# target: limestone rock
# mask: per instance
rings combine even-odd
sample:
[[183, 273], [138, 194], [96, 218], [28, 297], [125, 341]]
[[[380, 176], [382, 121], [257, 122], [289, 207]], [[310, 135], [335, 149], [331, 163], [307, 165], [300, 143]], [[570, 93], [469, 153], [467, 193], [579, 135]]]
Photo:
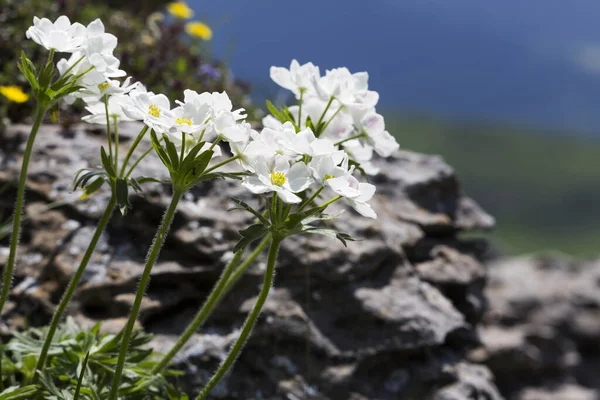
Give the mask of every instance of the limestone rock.
[[[482, 241], [458, 239], [458, 231], [491, 228], [495, 220], [464, 194], [452, 169], [439, 157], [401, 151], [392, 159], [375, 161], [382, 174], [369, 179], [378, 186], [372, 204], [379, 217], [376, 221], [363, 218], [341, 202], [333, 207], [332, 213], [344, 212], [331, 224], [358, 239], [347, 247], [322, 237], [298, 237], [286, 240], [281, 250], [274, 285], [255, 330], [231, 374], [213, 391], [213, 398], [242, 399], [500, 399], [491, 371], [466, 359], [479, 343], [475, 330], [486, 304], [482, 295], [487, 273], [481, 262], [487, 248]], [[39, 214], [25, 225], [15, 288], [3, 320], [16, 329], [24, 313], [40, 313], [37, 323], [45, 323], [71, 274], [77, 267], [89, 238], [109, 198], [106, 189], [83, 201], [70, 188], [76, 170], [100, 165], [99, 149], [105, 140], [103, 131], [78, 124], [66, 133], [56, 126], [41, 126], [31, 163], [27, 197], [30, 206], [65, 202], [53, 210]], [[235, 182], [218, 180], [202, 183], [183, 197], [158, 263], [154, 267], [138, 324], [156, 335], [152, 342], [158, 351], [166, 351], [198, 310], [230, 257], [239, 231], [252, 220], [247, 213], [232, 210], [231, 196], [253, 203], [257, 200]], [[144, 196], [131, 196], [133, 208], [124, 218], [116, 211], [103, 235], [69, 311], [83, 325], [106, 320], [106, 331], [117, 331], [123, 324], [145, 261], [145, 255], [171, 194], [169, 186], [148, 183]], [[177, 356], [174, 366], [186, 372], [181, 383], [193, 396], [206, 381], [232, 344], [261, 287], [265, 261], [264, 254], [224, 299], [210, 319]], [[6, 147], [0, 149], [0, 184], [12, 181], [20, 169], [20, 155]], [[140, 163], [138, 175], [168, 177], [158, 158], [148, 157]], [[598, 326], [582, 315], [572, 329], [592, 343]], [[28, 126], [11, 126], [7, 131], [7, 143], [19, 143]], [[132, 124], [121, 142], [124, 147], [140, 127]], [[0, 202], [7, 212], [13, 202]], [[500, 311], [511, 309], [508, 301]], [[143, 141], [140, 152], [150, 145]]]

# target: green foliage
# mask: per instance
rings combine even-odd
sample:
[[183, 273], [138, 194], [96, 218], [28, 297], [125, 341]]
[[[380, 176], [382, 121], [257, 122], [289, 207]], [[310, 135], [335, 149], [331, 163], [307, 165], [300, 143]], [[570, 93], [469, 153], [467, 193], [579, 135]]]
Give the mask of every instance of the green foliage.
[[[29, 85], [17, 66], [22, 51], [37, 65], [42, 65], [47, 56], [47, 51], [26, 38], [24, 33], [31, 24], [33, 16], [44, 17], [53, 20], [64, 13], [72, 20], [87, 24], [98, 17], [103, 21], [107, 31], [122, 39], [114, 52], [121, 61], [121, 68], [137, 81], [141, 81], [152, 91], [166, 94], [171, 100], [182, 99], [184, 89], [191, 89], [200, 92], [227, 91], [235, 106], [247, 108], [250, 121], [258, 118], [255, 112], [260, 112], [252, 103], [249, 96], [249, 86], [245, 83], [234, 79], [228, 67], [223, 63], [213, 59], [208, 44], [185, 33], [183, 22], [166, 17], [163, 9], [147, 10], [147, 4], [137, 4], [129, 10], [120, 5], [112, 6], [108, 3], [89, 0], [3, 0], [0, 9], [0, 23], [2, 30], [0, 37], [0, 85], [19, 85], [27, 92]], [[13, 122], [20, 122], [32, 113], [34, 102], [30, 101], [22, 104], [9, 103], [6, 111], [0, 110], [0, 121], [5, 117], [4, 111]], [[79, 120], [77, 113], [84, 111], [80, 106], [63, 112], [59, 119], [66, 124]]]
[[467, 194], [475, 199], [496, 218], [497, 226], [489, 236], [495, 245], [508, 254], [513, 254], [554, 249], [578, 256], [599, 255], [600, 220], [597, 211], [597, 200], [600, 196], [600, 142], [591, 138], [576, 136], [567, 132], [556, 132], [489, 124], [469, 124], [429, 118], [409, 118], [387, 113], [386, 126], [390, 132], [395, 133], [401, 146], [407, 149], [432, 154], [440, 154], [456, 170], [461, 183]]
[[[21, 333], [13, 333], [13, 337], [4, 347], [4, 355], [2, 361], [1, 383], [6, 389], [0, 393], [0, 400], [34, 399], [53, 400], [73, 399], [86, 400], [101, 400], [107, 397], [119, 352], [120, 335], [100, 334], [100, 324], [89, 330], [79, 327], [69, 318], [58, 329], [49, 352], [47, 367], [37, 377], [37, 385], [26, 385], [36, 378], [36, 364], [47, 328], [34, 328]], [[146, 347], [152, 336], [137, 330], [132, 336], [119, 391], [119, 400], [141, 400], [188, 399], [169, 382], [168, 378], [177, 374], [172, 371], [166, 371], [161, 374], [151, 372], [156, 363], [151, 349]]]

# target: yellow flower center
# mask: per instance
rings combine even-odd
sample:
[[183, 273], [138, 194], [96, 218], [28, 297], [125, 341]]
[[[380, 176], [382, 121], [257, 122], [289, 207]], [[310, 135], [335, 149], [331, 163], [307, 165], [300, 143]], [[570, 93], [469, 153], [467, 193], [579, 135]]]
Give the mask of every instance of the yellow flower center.
[[4, 96], [9, 100], [18, 103], [24, 103], [29, 99], [29, 95], [23, 92], [19, 86], [14, 86], [0, 86], [0, 93]]
[[180, 117], [176, 119], [176, 123], [179, 124], [188, 124], [186, 125], [191, 126], [192, 122], [191, 119], [189, 119]]
[[272, 172], [270, 178], [271, 183], [274, 185], [279, 186], [283, 186], [286, 182], [286, 178], [284, 173], [282, 172]]
[[160, 109], [155, 105], [153, 104], [149, 106], [148, 111], [148, 115], [155, 117], [160, 117]]
[[172, 15], [177, 18], [184, 19], [189, 19], [194, 15], [194, 11], [183, 1], [175, 1], [177, 2], [172, 2], [167, 5], [167, 11]]
[[323, 179], [323, 181], [325, 181], [329, 179], [334, 178], [334, 176], [330, 174], [326, 174]]
[[107, 82], [102, 82], [104, 83], [98, 84], [98, 89], [101, 90], [105, 90], [109, 88], [110, 86], [111, 85]]
[[207, 24], [200, 22], [196, 21], [194, 22], [190, 22], [185, 25], [185, 31], [191, 36], [200, 38], [206, 41], [211, 40], [213, 34], [211, 28]]

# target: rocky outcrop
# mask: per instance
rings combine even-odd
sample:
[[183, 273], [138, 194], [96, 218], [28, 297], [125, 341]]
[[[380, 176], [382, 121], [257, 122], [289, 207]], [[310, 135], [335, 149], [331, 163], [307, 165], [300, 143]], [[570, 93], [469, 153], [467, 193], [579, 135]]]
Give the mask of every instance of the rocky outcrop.
[[485, 293], [490, 302], [490, 312], [486, 315], [480, 332], [484, 347], [473, 352], [470, 358], [474, 361], [484, 363], [493, 371], [499, 386], [508, 398], [522, 400], [592, 400], [600, 398], [600, 382], [597, 377], [600, 366], [600, 261], [575, 261], [557, 255], [523, 257], [498, 261], [489, 264], [490, 279]]
[[[501, 399], [489, 369], [466, 358], [480, 343], [476, 331], [486, 307], [484, 294], [486, 271], [481, 261], [488, 249], [484, 241], [458, 238], [459, 231], [491, 228], [495, 221], [462, 192], [453, 170], [438, 157], [402, 151], [390, 160], [376, 162], [382, 172], [372, 179], [379, 189], [372, 203], [380, 218], [368, 221], [340, 205], [337, 211], [346, 211], [334, 225], [359, 239], [347, 246], [318, 237], [299, 237], [287, 240], [280, 253], [275, 284], [259, 323], [232, 373], [214, 390], [214, 398], [243, 399]], [[17, 329], [25, 323], [46, 324], [69, 278], [81, 258], [108, 196], [104, 191], [82, 202], [69, 189], [76, 170], [99, 165], [99, 146], [104, 143], [103, 133], [80, 125], [65, 133], [55, 126], [44, 126], [38, 135], [28, 183], [27, 212], [14, 291], [4, 316], [5, 330]], [[223, 267], [238, 236], [237, 231], [251, 220], [243, 212], [227, 212], [231, 196], [252, 202], [252, 197], [237, 184], [222, 180], [203, 183], [188, 193], [180, 206], [169, 237], [154, 272], [138, 323], [153, 334], [157, 350], [168, 348], [204, 300]], [[145, 196], [132, 198], [133, 209], [124, 217], [114, 213], [69, 312], [83, 325], [105, 320], [105, 330], [118, 330], [127, 316], [146, 252], [169, 197], [169, 187], [153, 184], [146, 186]], [[264, 267], [264, 257], [242, 279], [203, 328], [178, 355], [175, 366], [187, 372], [183, 381], [186, 391], [196, 393], [228, 349], [258, 293]], [[5, 216], [10, 215], [16, 175], [20, 166], [19, 154], [5, 149], [19, 148], [28, 127], [12, 126], [3, 139], [0, 182], [9, 184], [1, 201]], [[157, 159], [147, 158], [140, 166], [139, 175], [162, 175], [166, 172]], [[122, 144], [126, 144], [137, 132], [137, 126], [122, 127]], [[56, 201], [63, 203], [49, 211], [43, 208]]]

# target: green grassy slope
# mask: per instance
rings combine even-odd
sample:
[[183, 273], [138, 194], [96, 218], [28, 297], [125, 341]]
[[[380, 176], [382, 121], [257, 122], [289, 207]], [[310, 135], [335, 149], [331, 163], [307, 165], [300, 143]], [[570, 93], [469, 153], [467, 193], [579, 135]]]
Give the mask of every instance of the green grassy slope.
[[497, 230], [490, 236], [503, 251], [514, 254], [552, 249], [579, 256], [596, 255], [600, 253], [600, 141], [591, 139], [557, 134], [543, 134], [539, 131], [509, 127], [445, 122], [441, 120], [397, 117], [387, 114], [386, 123], [389, 131], [396, 135], [403, 148], [428, 153], [442, 155], [456, 170], [465, 191], [474, 198], [497, 219]]

